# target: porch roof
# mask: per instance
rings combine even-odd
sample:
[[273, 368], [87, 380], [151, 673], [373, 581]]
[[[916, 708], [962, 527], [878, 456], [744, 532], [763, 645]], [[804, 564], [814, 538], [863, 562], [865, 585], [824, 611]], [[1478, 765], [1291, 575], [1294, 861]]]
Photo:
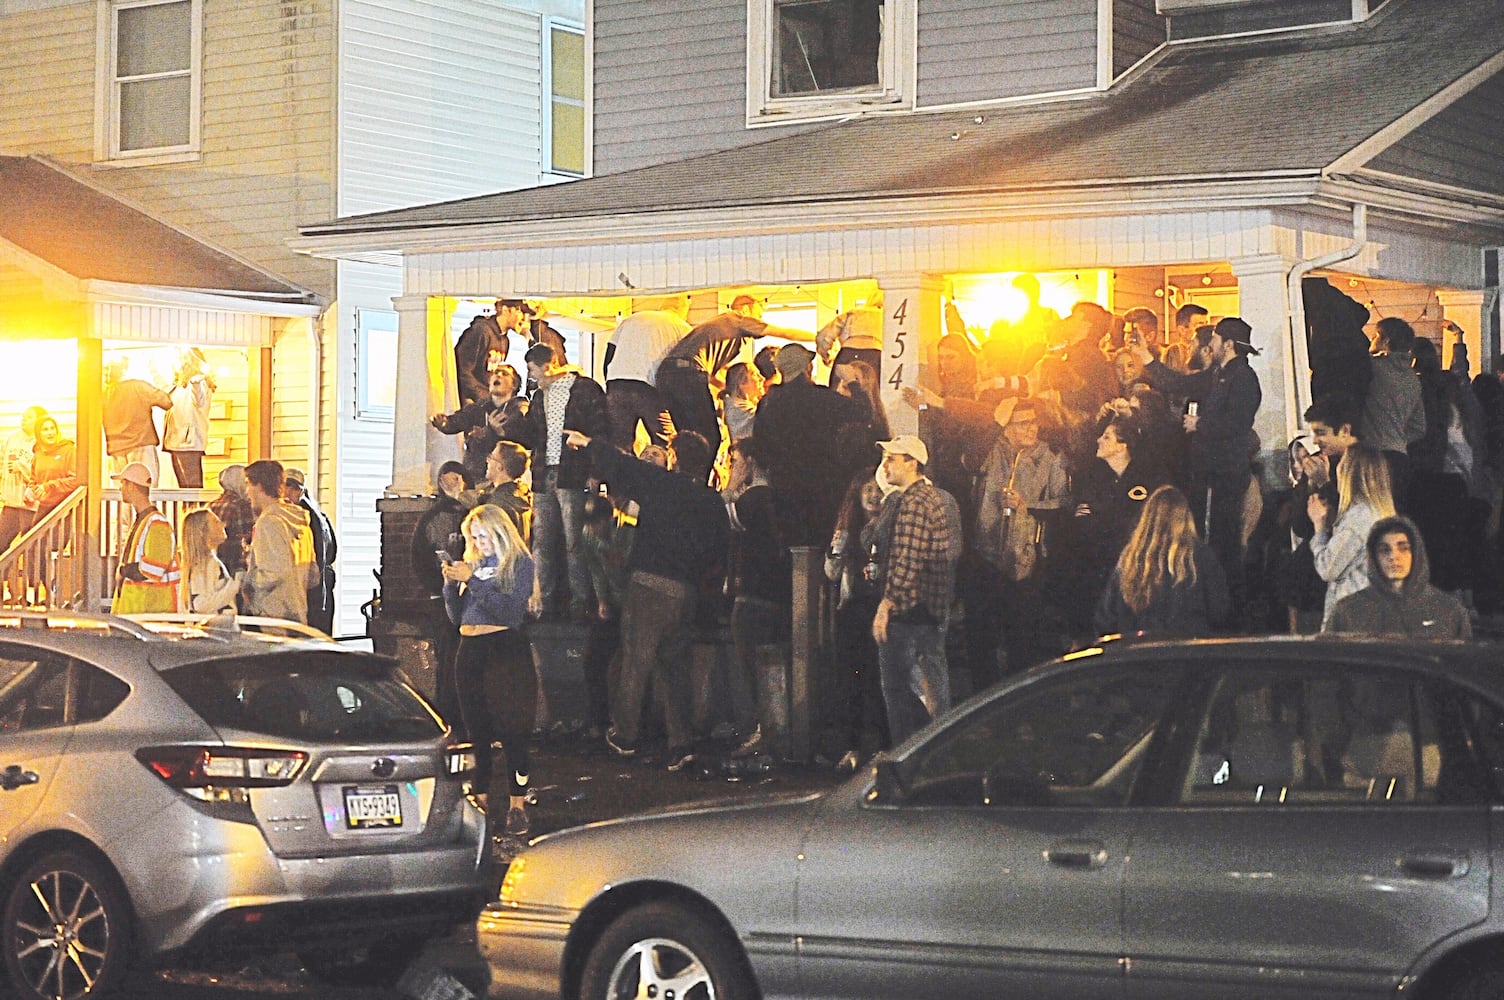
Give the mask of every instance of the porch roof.
[[279, 302], [312, 302], [315, 295], [210, 245], [77, 178], [42, 157], [0, 156], [0, 238], [78, 279], [267, 299]]
[[341, 236], [554, 220], [650, 215], [660, 212], [801, 205], [1208, 180], [1314, 177], [1356, 169], [1504, 65], [1504, 19], [1498, 18], [1498, 0], [1392, 0], [1373, 19], [1360, 24], [1305, 32], [1167, 46], [1151, 61], [1105, 92], [1082, 99], [958, 112], [868, 116], [695, 158], [564, 184], [345, 218], [301, 228], [302, 237], [328, 245]]

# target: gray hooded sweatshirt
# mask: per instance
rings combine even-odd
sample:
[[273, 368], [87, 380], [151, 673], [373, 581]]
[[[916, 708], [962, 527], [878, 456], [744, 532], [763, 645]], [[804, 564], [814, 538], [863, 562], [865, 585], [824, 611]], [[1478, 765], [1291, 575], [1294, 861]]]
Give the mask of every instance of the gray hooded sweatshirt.
[[307, 623], [307, 590], [320, 582], [320, 571], [315, 558], [313, 540], [307, 512], [280, 500], [266, 507], [257, 518], [253, 527], [248, 572], [243, 585], [246, 614], [283, 619]]
[[[1367, 543], [1368, 575], [1373, 584], [1341, 600], [1333, 611], [1328, 631], [1442, 640], [1472, 638], [1471, 622], [1465, 607], [1454, 597], [1430, 584], [1428, 562], [1423, 541], [1416, 526], [1408, 518], [1397, 516], [1378, 520], [1370, 531]], [[1397, 592], [1388, 586], [1379, 567], [1376, 550], [1381, 537], [1396, 531], [1403, 531], [1410, 540], [1413, 560], [1411, 572]]]

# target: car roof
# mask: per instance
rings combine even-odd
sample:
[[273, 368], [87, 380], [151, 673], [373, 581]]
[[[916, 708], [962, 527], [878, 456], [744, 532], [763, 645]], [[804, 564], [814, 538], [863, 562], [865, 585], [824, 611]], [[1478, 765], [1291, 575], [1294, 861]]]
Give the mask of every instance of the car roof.
[[135, 669], [158, 671], [212, 659], [302, 652], [369, 657], [376, 655], [346, 648], [328, 639], [299, 634], [291, 636], [214, 626], [216, 622], [171, 619], [143, 622], [115, 616], [60, 612], [0, 612], [0, 643], [13, 642], [75, 656], [107, 667], [123, 676]]
[[1346, 664], [1366, 663], [1378, 666], [1404, 666], [1448, 676], [1504, 697], [1504, 644], [1493, 640], [1459, 640], [1433, 641], [1322, 633], [1313, 635], [1275, 635], [1186, 640], [1160, 640], [1113, 637], [1097, 645], [1066, 656], [1066, 662], [1102, 655], [1107, 661], [1132, 662], [1151, 661], [1169, 656], [1180, 662], [1202, 660], [1210, 666], [1236, 660], [1329, 660]]

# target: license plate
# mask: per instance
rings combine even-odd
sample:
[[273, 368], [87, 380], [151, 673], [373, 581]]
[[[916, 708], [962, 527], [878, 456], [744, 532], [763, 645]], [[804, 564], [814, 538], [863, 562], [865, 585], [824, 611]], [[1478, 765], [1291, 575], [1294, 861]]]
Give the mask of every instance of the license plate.
[[400, 827], [403, 823], [400, 799], [396, 785], [374, 786], [345, 786], [343, 791], [347, 827], [351, 829], [390, 828]]

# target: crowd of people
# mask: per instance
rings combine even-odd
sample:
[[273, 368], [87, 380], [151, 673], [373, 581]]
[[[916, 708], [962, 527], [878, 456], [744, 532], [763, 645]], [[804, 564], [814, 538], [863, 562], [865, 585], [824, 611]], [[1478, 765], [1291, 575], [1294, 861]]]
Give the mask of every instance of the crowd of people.
[[112, 475], [124, 504], [135, 514], [119, 551], [110, 609], [116, 614], [240, 614], [306, 623], [329, 635], [334, 631], [336, 537], [331, 523], [306, 488], [305, 473], [269, 459], [245, 465], [229, 465], [220, 472], [221, 495], [207, 505], [184, 513], [179, 531], [152, 500], [153, 472], [144, 462], [134, 461]]
[[[1236, 631], [1352, 631], [1446, 638], [1468, 636], [1476, 609], [1498, 599], [1492, 567], [1504, 446], [1504, 367], [1470, 385], [1463, 360], [1443, 371], [1433, 346], [1399, 319], [1381, 319], [1366, 372], [1314, 401], [1273, 491], [1253, 425], [1263, 400], [1250, 324], [1188, 304], [1166, 326], [1147, 308], [1117, 316], [1089, 301], [1061, 316], [1041, 306], [1024, 275], [1029, 312], [978, 342], [952, 307], [938, 349], [938, 385], [901, 394], [918, 411], [919, 435], [892, 436], [879, 393], [882, 310], [869, 303], [812, 335], [768, 326], [750, 295], [697, 327], [685, 322], [687, 299], [623, 319], [608, 351], [604, 385], [567, 363], [561, 348], [535, 341], [526, 351], [528, 393], [495, 344], [483, 396], [433, 420], [440, 431], [465, 433], [465, 460], [441, 469], [438, 501], [420, 523], [412, 548], [434, 595], [443, 674], [439, 698], [475, 734], [509, 732], [509, 829], [526, 830], [526, 738], [533, 671], [519, 632], [534, 618], [574, 621], [590, 629], [585, 660], [592, 729], [619, 756], [640, 756], [654, 726], [661, 726], [669, 769], [683, 768], [710, 735], [693, 731], [687, 648], [699, 623], [726, 625], [733, 650], [731, 755], [790, 752], [783, 683], [790, 649], [791, 549], [821, 550], [836, 615], [833, 673], [821, 682], [822, 749], [849, 764], [905, 738], [951, 704], [952, 667], [964, 665], [973, 690], [1109, 633], [1187, 638]], [[757, 350], [764, 336], [794, 342]]]

